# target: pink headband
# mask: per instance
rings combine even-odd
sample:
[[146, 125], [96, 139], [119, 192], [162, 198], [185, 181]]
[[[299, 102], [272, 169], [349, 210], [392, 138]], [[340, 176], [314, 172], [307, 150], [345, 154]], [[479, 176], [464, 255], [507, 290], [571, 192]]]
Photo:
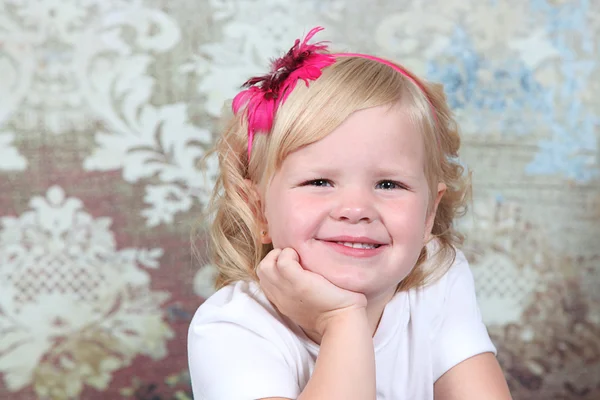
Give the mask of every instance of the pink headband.
[[276, 111], [294, 89], [297, 82], [302, 79], [308, 87], [310, 80], [315, 80], [321, 76], [323, 68], [335, 63], [337, 57], [358, 57], [376, 61], [392, 68], [404, 76], [419, 88], [424, 94], [432, 110], [432, 114], [437, 121], [435, 109], [422, 83], [408, 71], [389, 61], [375, 56], [356, 53], [339, 53], [331, 54], [327, 52], [327, 46], [321, 42], [310, 44], [306, 43], [316, 34], [325, 28], [315, 26], [306, 36], [302, 42], [297, 38], [293, 47], [282, 57], [273, 61], [270, 73], [266, 75], [250, 79], [241, 86], [249, 88], [237, 94], [233, 100], [232, 106], [234, 114], [238, 114], [239, 110], [245, 105], [248, 127], [248, 160], [250, 157], [254, 135], [258, 132], [270, 132]]

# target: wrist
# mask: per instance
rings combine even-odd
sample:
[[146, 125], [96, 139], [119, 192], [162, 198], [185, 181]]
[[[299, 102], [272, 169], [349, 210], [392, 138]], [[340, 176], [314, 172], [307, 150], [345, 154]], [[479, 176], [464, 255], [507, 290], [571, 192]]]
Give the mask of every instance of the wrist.
[[340, 310], [337, 310], [324, 318], [321, 322], [319, 328], [319, 332], [321, 336], [325, 336], [326, 334], [339, 331], [343, 331], [347, 329], [355, 329], [363, 325], [367, 326], [368, 322], [366, 310], [363, 306], [356, 308], [352, 308]]

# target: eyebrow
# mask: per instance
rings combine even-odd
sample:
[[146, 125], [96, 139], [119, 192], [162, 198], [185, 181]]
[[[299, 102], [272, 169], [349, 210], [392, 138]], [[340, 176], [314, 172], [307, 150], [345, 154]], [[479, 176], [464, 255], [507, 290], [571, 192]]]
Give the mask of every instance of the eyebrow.
[[[421, 171], [409, 171], [405, 168], [399, 165], [400, 166], [394, 167], [387, 166], [383, 167], [377, 166], [370, 172], [379, 179], [388, 177], [393, 178], [418, 179]], [[289, 175], [295, 177], [300, 176], [313, 175], [316, 177], [327, 177], [334, 178], [342, 172], [325, 164], [321, 166], [310, 166], [302, 170], [297, 170], [290, 173]]]
[[405, 175], [411, 175], [407, 169], [402, 166], [398, 165], [397, 167], [382, 166], [378, 166], [375, 170], [374, 172], [379, 175], [395, 175], [399, 173]]

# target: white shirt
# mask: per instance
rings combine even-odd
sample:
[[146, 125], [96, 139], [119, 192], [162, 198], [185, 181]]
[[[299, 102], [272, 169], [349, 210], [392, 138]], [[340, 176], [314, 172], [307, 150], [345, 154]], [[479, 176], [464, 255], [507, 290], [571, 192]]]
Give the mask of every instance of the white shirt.
[[[251, 400], [269, 397], [297, 398], [307, 383], [313, 371], [320, 347], [313, 342], [296, 326], [276, 311], [266, 298], [256, 283], [237, 282], [221, 289], [200, 306], [191, 323], [188, 338], [188, 357], [194, 400]], [[463, 254], [458, 250], [455, 263], [441, 279], [426, 287], [398, 293], [386, 306], [377, 330], [373, 338], [375, 351], [377, 400], [413, 399], [424, 400], [433, 399], [433, 384], [443, 374], [461, 361], [484, 352], [496, 352], [481, 318], [476, 299], [472, 274]]]

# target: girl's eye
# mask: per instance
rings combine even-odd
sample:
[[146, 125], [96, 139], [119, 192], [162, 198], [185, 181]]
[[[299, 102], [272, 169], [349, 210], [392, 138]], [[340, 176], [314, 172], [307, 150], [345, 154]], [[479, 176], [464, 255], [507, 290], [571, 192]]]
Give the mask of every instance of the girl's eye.
[[389, 190], [398, 189], [407, 189], [406, 186], [398, 182], [393, 181], [389, 180], [386, 180], [378, 182], [376, 187], [379, 189]]
[[332, 182], [326, 179], [314, 179], [316, 180], [311, 180], [304, 183], [305, 186], [309, 186], [324, 187], [332, 186]]

